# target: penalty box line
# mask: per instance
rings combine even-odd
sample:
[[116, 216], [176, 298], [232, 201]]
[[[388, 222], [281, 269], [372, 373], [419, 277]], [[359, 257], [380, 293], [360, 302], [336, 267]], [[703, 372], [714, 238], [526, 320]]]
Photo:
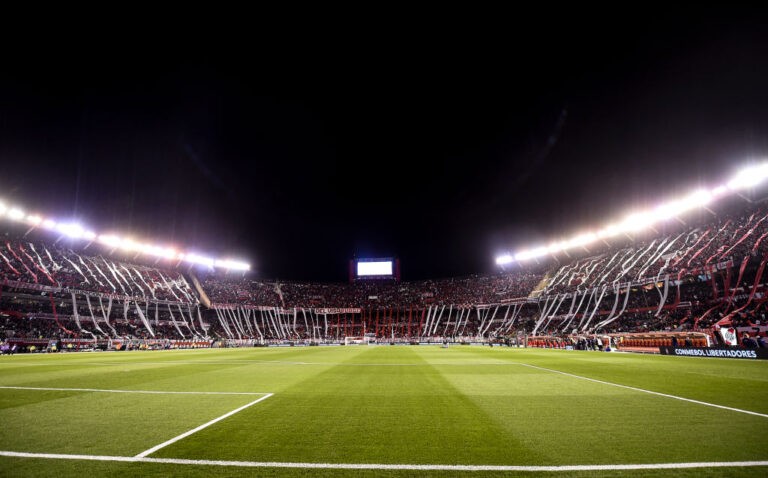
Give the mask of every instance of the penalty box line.
[[177, 436], [160, 444], [146, 450], [134, 456], [134, 458], [143, 458], [155, 452], [176, 442], [202, 430], [237, 413], [273, 396], [273, 393], [267, 393], [264, 396], [225, 414]]
[[527, 465], [473, 465], [407, 464], [369, 464], [279, 462], [230, 461], [135, 457], [33, 453], [6, 451], [0, 451], [0, 456], [19, 458], [76, 460], [114, 462], [145, 463], [208, 466], [266, 468], [284, 468], [358, 470], [409, 470], [432, 471], [493, 471], [550, 472], [595, 471], [677, 469], [710, 468], [763, 467], [768, 466], [768, 461], [708, 462], [629, 464], [525, 466]]
[[519, 365], [545, 371], [592, 382], [611, 386], [630, 390], [673, 399], [706, 406], [735, 412], [757, 416], [764, 418], [768, 418], [768, 414], [764, 414], [752, 411], [731, 407], [711, 403], [664, 393], [639, 388], [596, 379], [538, 366], [520, 362], [513, 362]]
[[197, 427], [138, 454], [134, 458], [142, 458], [161, 449], [208, 427], [235, 414], [260, 402], [274, 395], [273, 393], [253, 392], [211, 392], [203, 391], [199, 392], [191, 391], [172, 391], [138, 390], [106, 389], [72, 388], [38, 387], [8, 386], [0, 386], [0, 389], [15, 390], [54, 391], [72, 391], [91, 392], [114, 393], [153, 394], [203, 395], [246, 395], [250, 396], [261, 395], [261, 397], [249, 403], [201, 425]]

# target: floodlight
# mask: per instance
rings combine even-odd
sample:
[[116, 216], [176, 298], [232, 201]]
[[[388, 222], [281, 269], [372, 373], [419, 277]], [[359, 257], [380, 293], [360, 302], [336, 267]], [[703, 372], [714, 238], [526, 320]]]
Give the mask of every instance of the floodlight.
[[119, 245], [120, 248], [127, 251], [134, 251], [139, 250], [140, 245], [128, 238], [123, 238], [125, 239], [120, 240]]
[[119, 247], [121, 242], [121, 240], [117, 237], [113, 235], [102, 235], [98, 236], [98, 241], [103, 244], [113, 247]]
[[37, 214], [27, 214], [20, 208], [0, 202], [0, 216], [6, 216], [13, 221], [23, 221], [34, 226], [41, 226], [47, 230], [56, 231], [68, 237], [75, 239], [83, 239], [87, 241], [96, 241], [107, 246], [133, 252], [137, 252], [161, 258], [172, 260], [183, 260], [191, 263], [204, 265], [211, 268], [218, 267], [234, 270], [250, 271], [250, 265], [244, 262], [228, 259], [216, 259], [196, 254], [186, 254], [178, 252], [173, 248], [135, 241], [129, 238], [124, 238], [114, 235], [101, 235], [77, 223], [61, 223], [49, 218], [45, 218]]
[[597, 239], [597, 235], [594, 233], [586, 233], [575, 237], [569, 241], [565, 243], [566, 248], [571, 248], [584, 246], [590, 243], [595, 241]]
[[496, 258], [496, 264], [499, 265], [503, 265], [508, 264], [514, 261], [514, 259], [511, 255], [507, 254], [506, 254]]
[[164, 248], [166, 249], [161, 249], [159, 252], [160, 256], [167, 259], [173, 259], [177, 257], [177, 253], [174, 249], [170, 248]]
[[21, 210], [17, 208], [11, 208], [8, 212], [8, 216], [13, 220], [22, 220], [25, 216], [24, 212]]
[[550, 254], [554, 254], [561, 251], [563, 246], [559, 243], [554, 243], [547, 246], [547, 252]]
[[533, 249], [524, 251], [515, 255], [514, 258], [519, 261], [524, 260], [545, 256], [549, 254], [547, 247], [538, 247]]
[[168, 259], [172, 259], [176, 257], [176, 253], [173, 249], [169, 248], [164, 248], [159, 246], [153, 245], [142, 244], [139, 248], [141, 252], [145, 254]]
[[498, 265], [507, 264], [513, 260], [522, 261], [560, 252], [568, 249], [585, 246], [597, 240], [615, 236], [623, 233], [639, 231], [661, 221], [670, 219], [697, 208], [704, 207], [714, 200], [731, 192], [754, 187], [768, 179], [768, 162], [745, 168], [735, 174], [727, 184], [718, 186], [711, 189], [698, 189], [679, 199], [664, 203], [651, 210], [636, 212], [627, 216], [619, 223], [611, 224], [595, 232], [583, 233], [565, 241], [553, 243], [548, 246], [522, 250], [513, 256], [508, 254], [495, 259]]
[[755, 186], [768, 178], [768, 163], [764, 163], [762, 164], [748, 167], [740, 171], [727, 183], [727, 187], [732, 190], [738, 190], [747, 189]]
[[542, 247], [538, 247], [531, 252], [534, 254], [534, 257], [541, 257], [549, 254], [548, 249], [547, 247], [541, 246]]
[[77, 239], [83, 237], [84, 231], [83, 227], [78, 224], [60, 224], [57, 226], [57, 230], [62, 233], [69, 237]]
[[195, 254], [187, 254], [184, 259], [185, 261], [196, 264], [204, 265], [213, 268], [215, 263], [214, 259], [202, 256]]
[[675, 217], [687, 209], [683, 203], [679, 201], [659, 205], [653, 212], [653, 218], [659, 220], [663, 220]]
[[527, 260], [531, 258], [530, 252], [526, 250], [516, 253], [514, 256], [514, 260], [517, 261], [522, 261]]
[[234, 270], [249, 270], [250, 266], [247, 264], [241, 262], [229, 260], [214, 260], [214, 266]]
[[232, 270], [245, 271], [249, 271], [250, 269], [250, 265], [246, 263], [237, 261], [229, 261], [229, 266], [228, 268]]
[[613, 237], [622, 233], [620, 226], [614, 224], [610, 224], [596, 233], [597, 238], [602, 239], [602, 238]]
[[653, 214], [646, 212], [641, 213], [635, 213], [628, 216], [621, 222], [619, 226], [622, 231], [626, 232], [631, 231], [635, 231], [640, 230], [645, 228], [654, 222]]

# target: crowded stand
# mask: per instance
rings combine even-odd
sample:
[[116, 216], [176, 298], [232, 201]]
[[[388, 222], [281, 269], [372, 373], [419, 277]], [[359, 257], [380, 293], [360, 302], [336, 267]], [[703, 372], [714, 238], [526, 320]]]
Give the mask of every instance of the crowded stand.
[[101, 256], [79, 254], [73, 250], [59, 248], [39, 242], [6, 239], [0, 242], [0, 279], [6, 283], [24, 283], [55, 287], [60, 289], [118, 295], [125, 297], [189, 303], [196, 303], [195, 294], [183, 275], [174, 271], [165, 271], [155, 268], [115, 261]]
[[244, 277], [221, 279], [215, 279], [212, 275], [201, 280], [202, 286], [205, 291], [214, 304], [276, 306], [281, 303], [280, 296], [276, 289], [277, 284], [257, 281]]
[[[230, 284], [247, 285], [247, 280], [208, 277], [205, 284], [215, 308], [238, 310], [253, 309], [254, 317], [267, 316], [259, 333], [249, 334], [247, 326], [236, 326], [237, 317], [223, 315], [212, 320], [231, 324], [224, 332], [231, 338], [254, 337], [271, 340], [305, 339], [318, 336], [339, 338], [349, 334], [360, 335], [367, 333], [379, 338], [495, 337], [515, 331], [549, 334], [581, 333], [598, 330], [602, 333], [703, 330], [733, 324], [747, 327], [766, 322], [761, 310], [764, 299], [763, 273], [768, 245], [764, 240], [768, 232], [768, 210], [762, 205], [734, 214], [724, 214], [707, 223], [689, 227], [655, 238], [633, 240], [629, 246], [620, 243], [601, 251], [589, 251], [555, 267], [546, 264], [488, 276], [407, 282], [389, 281], [355, 281], [350, 284], [330, 284], [283, 282], [256, 282], [250, 293], [242, 292], [238, 303], [226, 302], [230, 296], [216, 294], [217, 289], [232, 295]], [[293, 329], [290, 309], [306, 309], [310, 315], [318, 308], [350, 309], [343, 315], [333, 314], [329, 325], [308, 325]], [[507, 317], [518, 302], [517, 321], [511, 328]], [[378, 314], [387, 318], [384, 326], [374, 319]], [[493, 316], [484, 323], [483, 314], [490, 310]], [[461, 316], [463, 310], [474, 311], [466, 317]], [[288, 310], [287, 320], [281, 310]]]
[[434, 280], [412, 281], [374, 280], [360, 280], [350, 283], [273, 282], [250, 280], [246, 278], [231, 278], [212, 276], [205, 278], [202, 284], [212, 303], [221, 306], [239, 306], [299, 308], [326, 307], [338, 308], [361, 307], [374, 307], [391, 308], [434, 305], [457, 305], [494, 304], [527, 297], [542, 278], [541, 272], [523, 272], [515, 274], [503, 274]]
[[144, 340], [159, 338], [179, 340], [206, 338], [209, 325], [203, 322], [198, 308], [187, 305], [162, 303], [119, 302], [84, 296], [75, 296], [74, 303], [66, 298], [46, 297], [15, 292], [0, 297], [0, 318], [4, 325], [5, 337], [13, 339], [26, 338], [62, 338], [69, 339], [82, 338], [94, 341], [107, 341], [124, 338]]
[[31, 340], [58, 339], [110, 343], [114, 340], [137, 340], [207, 338], [207, 327], [194, 319], [200, 316], [198, 295], [182, 273], [176, 270], [162, 269], [138, 263], [131, 263], [106, 257], [94, 249], [77, 251], [38, 240], [34, 241], [7, 236], [0, 243], [0, 318], [4, 326], [4, 337], [21, 345]]
[[0, 319], [6, 339], [20, 345], [31, 340], [61, 339], [96, 342], [168, 340], [249, 344], [343, 342], [349, 336], [391, 343], [499, 341], [518, 340], [522, 335], [536, 337], [537, 346], [579, 345], [570, 338], [594, 334], [639, 334], [652, 332], [677, 333], [707, 332], [717, 342], [715, 330], [725, 326], [752, 332], [754, 342], [765, 334], [765, 267], [768, 260], [768, 207], [759, 204], [720, 213], [697, 225], [681, 223], [650, 236], [623, 237], [549, 260], [514, 267], [501, 273], [454, 278], [412, 281], [388, 279], [353, 280], [346, 284], [253, 279], [247, 275], [152, 266], [123, 260], [95, 250], [63, 248], [42, 240], [6, 237], [0, 243]]
[[564, 265], [555, 271], [544, 289], [544, 293], [561, 293], [616, 284], [623, 282], [645, 282], [662, 280], [666, 276], [675, 277], [681, 274], [694, 274], [708, 267], [724, 266], [728, 261], [739, 260], [752, 256], [759, 256], [768, 250], [768, 242], [764, 241], [768, 228], [768, 213], [764, 208], [738, 215], [722, 218], [710, 224], [686, 230], [677, 234], [641, 242], [633, 246], [578, 260], [570, 264]]

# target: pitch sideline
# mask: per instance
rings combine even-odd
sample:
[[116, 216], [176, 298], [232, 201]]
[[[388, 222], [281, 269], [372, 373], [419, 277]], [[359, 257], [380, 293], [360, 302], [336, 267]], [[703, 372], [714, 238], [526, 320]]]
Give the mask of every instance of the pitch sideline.
[[18, 458], [53, 459], [116, 462], [210, 466], [233, 467], [268, 468], [338, 469], [343, 470], [402, 470], [425, 471], [505, 471], [538, 472], [605, 471], [628, 470], [714, 468], [759, 467], [768, 466], [768, 461], [706, 462], [633, 464], [573, 465], [530, 466], [520, 465], [479, 465], [401, 464], [369, 464], [278, 462], [198, 460], [187, 459], [114, 456], [57, 454], [0, 451], [0, 456]]

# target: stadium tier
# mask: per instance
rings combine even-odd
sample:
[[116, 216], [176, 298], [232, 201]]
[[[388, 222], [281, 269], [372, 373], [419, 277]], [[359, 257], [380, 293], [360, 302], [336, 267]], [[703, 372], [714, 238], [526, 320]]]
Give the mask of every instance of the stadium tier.
[[190, 303], [195, 303], [196, 299], [188, 283], [180, 273], [112, 260], [101, 256], [93, 256], [67, 249], [62, 249], [49, 245], [19, 240], [5, 240], [0, 245], [0, 258], [4, 282], [16, 284], [20, 288], [36, 288], [40, 290], [66, 290], [105, 294], [126, 299], [148, 299]]
[[236, 277], [210, 271], [199, 276], [195, 268], [177, 269], [145, 264], [113, 256], [96, 248], [64, 248], [36, 237], [34, 241], [8, 235], [0, 244], [0, 307], [6, 338], [45, 341], [59, 338], [89, 342], [178, 340], [204, 344], [219, 339], [252, 343], [303, 341], [344, 343], [345, 337], [366, 337], [395, 342], [497, 340], [517, 339], [520, 334], [549, 337], [603, 333], [708, 331], [713, 340], [712, 328], [726, 325], [752, 329], [764, 336], [764, 271], [768, 256], [768, 207], [751, 205], [719, 214], [693, 227], [682, 223], [646, 238], [626, 237], [543, 262], [517, 267], [499, 274], [421, 281], [360, 280], [349, 283], [323, 283], [256, 280], [244, 275]]

